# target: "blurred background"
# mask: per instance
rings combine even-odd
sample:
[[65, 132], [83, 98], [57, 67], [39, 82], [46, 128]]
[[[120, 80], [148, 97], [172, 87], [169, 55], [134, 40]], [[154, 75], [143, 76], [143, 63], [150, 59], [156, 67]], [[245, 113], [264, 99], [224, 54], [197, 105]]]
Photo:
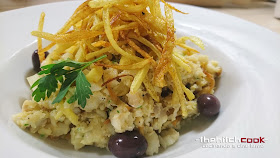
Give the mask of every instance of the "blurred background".
[[[280, 20], [276, 18], [280, 18], [280, 0], [277, 4], [275, 0], [166, 0], [170, 2], [182, 3], [186, 4], [195, 5], [208, 8], [216, 11], [232, 15], [257, 24], [267, 28], [275, 32], [280, 33]], [[0, 0], [0, 12], [2, 12], [20, 8], [36, 5], [54, 2], [65, 1], [69, 0]], [[85, 0], [78, 0], [83, 1]]]

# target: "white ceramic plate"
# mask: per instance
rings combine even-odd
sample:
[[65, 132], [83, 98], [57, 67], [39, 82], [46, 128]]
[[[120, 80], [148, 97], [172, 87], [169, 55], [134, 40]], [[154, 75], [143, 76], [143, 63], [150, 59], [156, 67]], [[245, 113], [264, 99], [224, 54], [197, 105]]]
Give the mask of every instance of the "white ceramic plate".
[[[174, 14], [178, 36], [187, 35], [194, 35], [199, 37], [206, 43], [206, 50], [201, 52], [216, 60], [223, 66], [223, 73], [218, 85], [216, 93], [222, 104], [220, 115], [215, 119], [200, 118], [188, 124], [180, 131], [181, 135], [177, 143], [155, 157], [238, 157], [262, 157], [266, 156], [275, 157], [280, 154], [280, 106], [279, 102], [280, 76], [280, 36], [264, 28], [231, 16], [192, 6], [174, 4], [178, 9], [191, 13], [188, 15]], [[31, 30], [36, 30], [39, 17], [43, 10], [46, 14], [44, 31], [55, 33], [61, 27], [80, 2], [61, 2], [0, 13], [0, 101], [0, 157], [63, 157], [91, 157], [113, 157], [109, 152], [92, 147], [87, 147], [80, 151], [75, 151], [69, 143], [62, 141], [43, 140], [20, 129], [11, 121], [11, 116], [21, 111], [20, 107], [24, 99], [30, 98], [30, 91], [25, 79], [31, 71], [31, 54], [36, 49], [35, 38], [30, 35]], [[225, 143], [225, 145], [236, 145], [235, 147], [211, 148], [197, 140], [202, 136], [209, 138], [242, 138], [253, 138], [264, 137], [265, 141], [260, 148], [238, 148], [238, 145], [251, 145], [246, 143]]]

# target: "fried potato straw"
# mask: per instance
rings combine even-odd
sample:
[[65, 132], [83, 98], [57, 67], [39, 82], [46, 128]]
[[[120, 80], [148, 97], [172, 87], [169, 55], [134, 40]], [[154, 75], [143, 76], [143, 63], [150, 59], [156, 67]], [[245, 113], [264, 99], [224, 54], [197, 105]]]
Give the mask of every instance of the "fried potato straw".
[[[112, 58], [106, 59], [94, 65], [121, 70], [133, 70], [136, 72], [133, 76], [133, 80], [130, 89], [130, 93], [136, 93], [142, 84], [146, 89], [149, 94], [156, 102], [160, 102], [161, 97], [155, 89], [167, 86], [167, 78], [171, 78], [174, 95], [178, 96], [181, 107], [181, 116], [185, 119], [188, 115], [186, 105], [187, 99], [192, 100], [196, 97], [191, 90], [185, 87], [180, 76], [177, 72], [178, 67], [185, 69], [188, 73], [192, 72], [191, 61], [183, 57], [186, 55], [174, 51], [175, 46], [179, 46], [189, 55], [200, 52], [184, 43], [188, 40], [199, 46], [200, 48], [204, 49], [204, 45], [200, 39], [193, 36], [176, 39], [175, 34], [174, 22], [172, 10], [186, 14], [162, 0], [87, 0], [76, 9], [74, 13], [59, 31], [55, 34], [43, 32], [43, 27], [45, 14], [42, 13], [37, 31], [30, 33], [38, 38], [38, 49], [41, 63], [45, 59], [44, 52], [49, 50], [56, 45], [54, 51], [47, 58], [44, 64], [49, 64], [63, 56], [82, 62], [86, 62], [105, 54]], [[203, 91], [211, 91], [215, 85], [213, 78], [209, 73], [205, 72], [207, 78], [211, 84]], [[109, 83], [107, 88], [114, 98], [114, 102], [118, 100], [114, 93]], [[42, 49], [42, 38], [52, 42]], [[162, 15], [159, 1], [163, 2], [165, 15]], [[120, 59], [112, 65], [113, 58]], [[152, 78], [147, 76], [152, 73]], [[122, 64], [125, 60], [126, 64]]]
[[[42, 38], [38, 37], [38, 52], [39, 60], [41, 63], [44, 59], [45, 61], [45, 54], [42, 50]], [[45, 14], [46, 13], [42, 12], [40, 18], [38, 27], [38, 31], [43, 31], [43, 27], [44, 23]]]

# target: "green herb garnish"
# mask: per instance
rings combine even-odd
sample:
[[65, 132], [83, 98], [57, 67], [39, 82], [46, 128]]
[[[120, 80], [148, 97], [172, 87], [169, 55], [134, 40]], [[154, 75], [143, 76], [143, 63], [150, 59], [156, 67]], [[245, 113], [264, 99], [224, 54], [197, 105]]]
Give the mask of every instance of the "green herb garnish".
[[24, 126], [29, 126], [29, 124], [24, 124]]
[[118, 111], [117, 109], [117, 113], [120, 113], [119, 109]]
[[[42, 71], [37, 74], [42, 75], [44, 74], [47, 75], [37, 80], [31, 87], [31, 89], [37, 86], [36, 90], [32, 93], [32, 96], [36, 102], [39, 102], [42, 98], [44, 101], [47, 95], [48, 99], [54, 91], [55, 92], [58, 87], [58, 81], [62, 84], [58, 93], [57, 97], [53, 100], [52, 104], [59, 103], [64, 98], [68, 91], [71, 85], [74, 83], [76, 84], [76, 88], [73, 96], [66, 101], [70, 104], [78, 100], [78, 104], [83, 108], [86, 106], [86, 102], [92, 93], [91, 88], [90, 90], [91, 84], [87, 80], [83, 72], [83, 70], [89, 66], [93, 63], [107, 57], [106, 54], [102, 56], [89, 62], [79, 62], [73, 61], [68, 59], [68, 60], [63, 61], [53, 64], [51, 64], [41, 67]], [[69, 69], [65, 69], [66, 66]]]

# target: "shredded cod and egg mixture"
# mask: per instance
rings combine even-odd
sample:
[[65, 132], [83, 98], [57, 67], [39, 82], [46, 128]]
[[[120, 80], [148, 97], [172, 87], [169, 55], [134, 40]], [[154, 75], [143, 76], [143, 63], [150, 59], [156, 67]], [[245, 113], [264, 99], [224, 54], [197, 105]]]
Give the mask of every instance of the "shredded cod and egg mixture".
[[[31, 100], [23, 101], [22, 112], [13, 116], [14, 122], [20, 127], [39, 134], [43, 137], [68, 139], [76, 150], [88, 145], [92, 145], [102, 148], [107, 148], [110, 137], [118, 133], [124, 133], [128, 131], [138, 131], [146, 140], [147, 145], [145, 155], [153, 155], [159, 152], [160, 147], [166, 148], [178, 141], [181, 122], [185, 119], [193, 118], [199, 115], [197, 104], [197, 98], [203, 94], [214, 94], [215, 79], [220, 76], [222, 70], [216, 61], [209, 60], [208, 56], [199, 54], [198, 50], [187, 45], [186, 41], [192, 42], [204, 50], [204, 45], [198, 37], [191, 36], [176, 38], [172, 10], [182, 12], [164, 2], [164, 16], [161, 12], [159, 0], [93, 0], [85, 2], [78, 7], [74, 13], [61, 29], [55, 35], [43, 31], [44, 18], [46, 14], [42, 13], [37, 31], [33, 31], [32, 35], [38, 37], [38, 58], [41, 63], [42, 71], [35, 75], [27, 78], [33, 92]], [[52, 42], [47, 46], [42, 48], [42, 38]], [[45, 53], [53, 47], [55, 48], [47, 57]]]

